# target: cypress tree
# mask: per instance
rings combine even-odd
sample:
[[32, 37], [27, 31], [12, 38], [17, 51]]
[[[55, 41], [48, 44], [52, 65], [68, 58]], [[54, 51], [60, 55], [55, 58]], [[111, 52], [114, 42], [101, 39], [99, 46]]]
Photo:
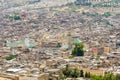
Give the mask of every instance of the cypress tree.
[[88, 78], [90, 78], [90, 74], [91, 75], [89, 71], [88, 76]]
[[84, 73], [83, 70], [80, 70], [80, 77], [84, 77]]
[[88, 73], [86, 71], [85, 76], [85, 78], [88, 78]]

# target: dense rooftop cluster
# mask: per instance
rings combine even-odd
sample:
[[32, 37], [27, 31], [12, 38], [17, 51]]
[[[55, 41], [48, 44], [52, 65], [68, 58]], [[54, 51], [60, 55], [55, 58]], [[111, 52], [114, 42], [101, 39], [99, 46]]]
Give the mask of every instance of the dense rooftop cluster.
[[[65, 5], [57, 7], [34, 8], [34, 9], [28, 6], [30, 9], [23, 8], [19, 7], [18, 9], [13, 8], [13, 10], [7, 8], [7, 10], [1, 10], [0, 15], [0, 80], [5, 80], [3, 79], [12, 80], [26, 80], [24, 79], [31, 80], [60, 80], [61, 78], [65, 78], [68, 80], [76, 79], [74, 80], [92, 80], [90, 77], [91, 76], [96, 78], [101, 76], [106, 77], [106, 75], [110, 76], [111, 74], [114, 78], [114, 75], [119, 77], [120, 71], [120, 21], [120, 14], [119, 7], [107, 7], [102, 8], [98, 7], [80, 5], [78, 6], [69, 3], [69, 5]], [[82, 70], [84, 74], [90, 73], [89, 77], [79, 76], [76, 76], [76, 70]], [[66, 76], [62, 71], [67, 73], [66, 66], [67, 64], [71, 70], [70, 71], [73, 77]], [[93, 3], [99, 0], [85, 0], [95, 4], [99, 3]], [[39, 0], [35, 0], [36, 5], [39, 3]], [[25, 3], [22, 0], [21, 3]], [[21, 8], [24, 11], [20, 11]], [[108, 1], [110, 0], [106, 0], [106, 2]], [[30, 0], [33, 1], [34, 3], [34, 0]]]

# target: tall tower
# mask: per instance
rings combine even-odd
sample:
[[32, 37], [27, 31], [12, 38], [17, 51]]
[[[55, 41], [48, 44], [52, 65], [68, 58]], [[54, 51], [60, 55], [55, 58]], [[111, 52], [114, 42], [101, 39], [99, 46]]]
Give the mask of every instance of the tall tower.
[[68, 43], [70, 50], [72, 47], [72, 40], [73, 42], [71, 32], [69, 30], [67, 37], [68, 35]]

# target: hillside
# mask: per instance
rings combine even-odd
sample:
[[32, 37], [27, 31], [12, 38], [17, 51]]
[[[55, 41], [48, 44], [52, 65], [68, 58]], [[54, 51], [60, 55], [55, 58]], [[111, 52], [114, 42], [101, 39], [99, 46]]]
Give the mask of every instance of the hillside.
[[75, 3], [77, 5], [89, 6], [96, 7], [120, 7], [120, 0], [76, 0]]
[[13, 1], [9, 0], [3, 0], [1, 1], [0, 2], [0, 9], [3, 10], [11, 11], [18, 10], [24, 10], [29, 8], [30, 9], [41, 8], [46, 7], [59, 6], [74, 2], [76, 0], [11, 0]]

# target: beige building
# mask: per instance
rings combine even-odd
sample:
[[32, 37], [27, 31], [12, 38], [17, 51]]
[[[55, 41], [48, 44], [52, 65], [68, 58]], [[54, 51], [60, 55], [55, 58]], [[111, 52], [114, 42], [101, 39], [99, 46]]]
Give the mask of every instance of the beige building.
[[19, 77], [10, 75], [2, 74], [0, 74], [0, 80], [19, 80]]
[[109, 47], [104, 47], [104, 53], [108, 53], [112, 51], [113, 50]]
[[103, 76], [105, 73], [105, 71], [103, 70], [92, 70], [85, 68], [81, 69], [85, 72], [90, 72], [90, 73], [95, 75], [99, 75]]

